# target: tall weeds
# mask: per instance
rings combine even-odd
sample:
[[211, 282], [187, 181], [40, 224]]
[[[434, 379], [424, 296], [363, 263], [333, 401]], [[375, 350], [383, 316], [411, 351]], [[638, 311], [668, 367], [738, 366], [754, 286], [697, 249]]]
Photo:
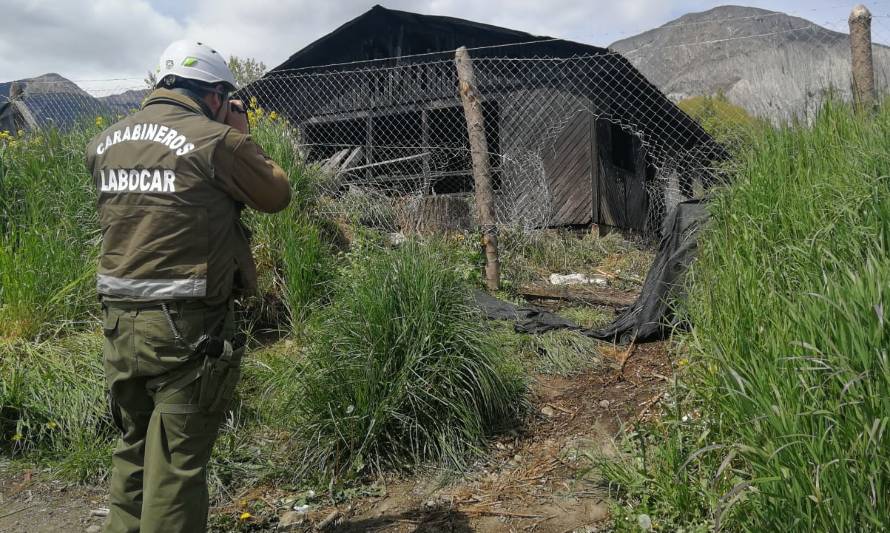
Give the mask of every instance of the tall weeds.
[[321, 176], [316, 169], [306, 164], [298, 150], [296, 134], [284, 121], [255, 108], [252, 112], [253, 135], [269, 156], [281, 166], [289, 176], [292, 189], [292, 203], [282, 212], [273, 216], [263, 215], [251, 217], [258, 260], [266, 277], [266, 285], [260, 288], [266, 293], [275, 295], [283, 305], [292, 331], [301, 331], [312, 310], [318, 306], [327, 293], [333, 270], [333, 239], [329, 227], [318, 214], [316, 207]]
[[329, 476], [348, 475], [383, 468], [401, 468], [431, 459], [460, 467], [481, 448], [487, 435], [522, 411], [524, 387], [517, 368], [497, 346], [476, 311], [467, 306], [467, 290], [459, 272], [443, 261], [443, 253], [428, 245], [408, 244], [396, 250], [359, 251], [342, 275], [332, 308], [321, 317], [319, 329], [307, 356], [301, 390], [290, 405], [304, 437], [302, 449], [306, 469]]
[[76, 334], [59, 341], [35, 343], [21, 341], [0, 343], [0, 450], [17, 455], [37, 457], [54, 462], [65, 477], [80, 480], [96, 479], [104, 476], [110, 463], [111, 446], [116, 431], [108, 414], [101, 357], [102, 337], [89, 334]]
[[95, 283], [93, 276], [98, 248], [98, 232], [95, 211], [95, 194], [91, 179], [84, 166], [84, 148], [93, 131], [85, 129], [63, 134], [53, 130], [29, 134], [0, 142], [0, 338], [32, 338], [41, 333], [57, 331], [69, 325], [87, 320], [95, 301], [92, 292]]
[[[409, 245], [398, 251], [387, 250], [380, 235], [359, 240], [349, 254], [335, 254], [336, 233], [317, 211], [319, 175], [303, 162], [290, 129], [281, 120], [253, 109], [253, 135], [289, 175], [294, 193], [292, 204], [280, 214], [248, 216], [266, 301], [280, 302], [286, 313], [272, 313], [291, 337], [268, 355], [246, 363], [242, 395], [221, 436], [212, 474], [217, 483], [230, 484], [300, 471], [312, 477], [362, 473], [374, 466], [399, 468], [429, 459], [460, 466], [483, 447], [485, 436], [522, 410], [524, 387], [516, 367], [492, 340], [477, 314], [467, 306], [466, 268], [458, 257], [435, 246]], [[87, 482], [105, 476], [115, 435], [108, 416], [100, 353], [102, 340], [89, 315], [95, 307], [94, 270], [99, 241], [93, 183], [83, 166], [83, 151], [94, 127], [62, 134], [49, 131], [0, 141], [0, 452], [52, 463], [67, 477]], [[307, 453], [298, 460], [278, 455], [282, 440], [294, 441]], [[270, 451], [265, 460], [256, 459], [257, 450]]]
[[754, 490], [741, 521], [756, 528], [857, 530], [890, 526], [890, 403], [890, 316], [883, 300], [890, 276], [890, 106], [885, 105], [876, 117], [857, 116], [843, 105], [828, 103], [812, 127], [766, 132], [742, 160], [741, 183], [716, 200], [712, 227], [705, 238], [695, 276], [691, 314], [695, 329], [692, 345], [705, 363], [697, 387], [727, 444], [737, 451]]
[[[644, 461], [611, 471], [611, 478], [652, 509], [660, 509], [681, 523], [695, 522], [705, 516], [713, 526], [756, 531], [849, 531], [882, 530], [890, 526], [890, 323], [890, 305], [884, 301], [890, 277], [890, 108], [885, 104], [875, 116], [858, 115], [842, 104], [828, 103], [811, 127], [764, 129], [739, 159], [733, 186], [716, 197], [712, 205], [713, 218], [700, 243], [700, 257], [694, 268], [689, 312], [694, 329], [687, 341], [696, 364], [687, 380], [692, 400], [675, 405], [665, 423], [649, 428], [655, 439], [640, 439]], [[657, 489], [681, 482], [692, 491]]]

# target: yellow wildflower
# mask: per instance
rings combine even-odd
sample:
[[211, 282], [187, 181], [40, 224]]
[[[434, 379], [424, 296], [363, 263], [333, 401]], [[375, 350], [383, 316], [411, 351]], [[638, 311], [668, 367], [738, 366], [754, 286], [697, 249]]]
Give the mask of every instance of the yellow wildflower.
[[240, 520], [244, 521], [249, 519], [253, 516], [248, 512], [242, 512], [240, 516], [239, 517]]
[[688, 359], [684, 358], [682, 358], [678, 360], [678, 366], [682, 367], [688, 365], [689, 363]]
[[251, 96], [249, 103], [249, 108], [254, 109], [258, 107], [258, 105], [257, 99], [255, 96]]
[[269, 120], [271, 121], [275, 121], [278, 117], [278, 116], [277, 112], [273, 111], [269, 114]]
[[21, 433], [17, 433], [13, 435], [12, 440], [12, 441], [17, 442], [22, 440], [23, 439], [23, 435]]
[[56, 429], [58, 426], [56, 422], [52, 421], [46, 423], [46, 427], [51, 430]]
[[98, 115], [95, 119], [95, 125], [98, 127], [104, 127], [105, 122], [103, 117]]

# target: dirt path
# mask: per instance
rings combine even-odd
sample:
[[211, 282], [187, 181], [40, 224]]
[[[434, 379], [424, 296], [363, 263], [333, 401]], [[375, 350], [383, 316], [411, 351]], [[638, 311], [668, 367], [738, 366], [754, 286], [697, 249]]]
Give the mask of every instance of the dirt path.
[[[536, 414], [522, 431], [499, 438], [487, 460], [474, 466], [467, 475], [455, 479], [431, 472], [408, 479], [386, 479], [375, 485], [375, 496], [357, 495], [339, 506], [312, 505], [304, 514], [288, 512], [297, 496], [275, 487], [259, 487], [216, 510], [213, 522], [218, 531], [309, 531], [329, 518], [327, 531], [348, 532], [380, 531], [385, 532], [543, 532], [600, 531], [608, 526], [608, 499], [601, 482], [591, 470], [588, 454], [613, 454], [612, 439], [622, 423], [635, 421], [656, 405], [672, 372], [665, 345], [659, 343], [639, 346], [631, 350], [603, 348], [607, 363], [595, 370], [569, 377], [537, 375], [533, 387]], [[104, 487], [80, 487], [49, 480], [44, 473], [24, 473], [0, 462], [0, 532], [81, 532], [101, 524], [102, 519], [90, 515], [91, 510], [108, 507]], [[250, 507], [256, 516], [238, 520], [245, 507]]]
[[99, 527], [104, 519], [99, 516], [91, 516], [91, 512], [108, 506], [104, 487], [84, 487], [49, 479], [48, 473], [30, 470], [21, 471], [8, 463], [0, 462], [0, 533], [18, 533], [23, 532], [36, 533], [82, 532], [93, 526]]
[[[380, 496], [356, 498], [337, 507], [328, 506], [314, 507], [303, 515], [290, 514], [285, 521], [292, 521], [289, 531], [308, 531], [335, 516], [326, 531], [351, 532], [378, 531], [392, 533], [423, 532], [544, 532], [599, 531], [608, 528], [608, 498], [600, 479], [590, 469], [588, 454], [614, 454], [613, 437], [623, 423], [632, 422], [651, 411], [663, 394], [672, 369], [664, 343], [637, 346], [631, 350], [604, 348], [607, 364], [596, 370], [569, 377], [537, 375], [533, 387], [536, 415], [522, 431], [497, 440], [492, 455], [457, 480], [431, 474], [419, 475], [407, 480], [390, 480], [380, 483]], [[255, 530], [274, 530], [294, 496], [272, 488], [253, 491], [219, 512], [234, 519], [250, 500], [265, 502], [268, 511], [250, 519]]]

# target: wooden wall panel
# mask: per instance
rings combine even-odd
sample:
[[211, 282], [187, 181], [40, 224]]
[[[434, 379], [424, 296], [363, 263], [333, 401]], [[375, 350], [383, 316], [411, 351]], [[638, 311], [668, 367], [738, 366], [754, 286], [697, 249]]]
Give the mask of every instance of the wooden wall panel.
[[594, 221], [594, 201], [595, 197], [594, 184], [595, 165], [593, 129], [593, 116], [588, 113], [580, 113], [567, 124], [554, 144], [554, 151], [544, 157], [544, 167], [549, 181], [552, 211], [550, 225], [555, 226], [578, 225], [588, 224]]
[[598, 173], [599, 207], [599, 224], [617, 227], [626, 227], [626, 207], [625, 174], [611, 162], [611, 155], [613, 148], [611, 122], [599, 119], [596, 123], [596, 142], [599, 156], [597, 159]]

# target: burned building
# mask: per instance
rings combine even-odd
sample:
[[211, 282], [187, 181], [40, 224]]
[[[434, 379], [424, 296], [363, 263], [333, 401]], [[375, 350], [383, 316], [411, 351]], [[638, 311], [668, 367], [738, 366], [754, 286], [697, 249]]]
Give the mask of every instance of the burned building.
[[242, 91], [242, 96], [255, 98], [258, 106], [282, 115], [299, 130], [299, 142], [311, 162], [337, 158], [349, 161], [348, 182], [386, 190], [388, 194], [465, 195], [472, 190], [473, 182], [466, 122], [460, 100], [453, 51], [462, 45], [470, 48], [483, 105], [498, 219], [507, 222], [519, 220], [535, 226], [578, 226], [597, 224], [637, 230], [656, 229], [669, 196], [690, 197], [695, 182], [705, 182], [709, 163], [724, 156], [723, 150], [703, 129], [642, 76], [625, 58], [611, 50], [448, 17], [413, 14], [377, 6], [306, 47]]

